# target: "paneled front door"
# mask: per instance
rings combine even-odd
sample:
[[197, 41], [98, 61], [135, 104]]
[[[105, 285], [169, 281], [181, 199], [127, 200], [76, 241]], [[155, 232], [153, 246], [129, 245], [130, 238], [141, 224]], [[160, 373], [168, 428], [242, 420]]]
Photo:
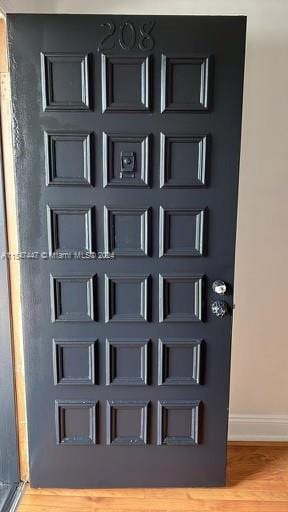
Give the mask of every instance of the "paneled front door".
[[15, 119], [14, 136], [21, 254], [31, 485], [47, 487], [211, 486], [225, 483], [225, 470], [237, 195], [245, 37], [245, 17], [10, 15], [9, 20], [10, 54]]

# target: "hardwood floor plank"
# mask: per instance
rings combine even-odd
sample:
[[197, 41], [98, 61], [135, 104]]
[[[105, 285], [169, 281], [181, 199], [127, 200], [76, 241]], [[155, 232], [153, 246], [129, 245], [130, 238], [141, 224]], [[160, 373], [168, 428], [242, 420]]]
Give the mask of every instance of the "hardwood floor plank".
[[235, 491], [231, 489], [209, 489], [209, 493], [206, 489], [193, 489], [182, 493], [169, 490], [159, 490], [158, 491], [148, 492], [145, 497], [139, 498], [128, 496], [123, 493], [121, 497], [97, 495], [93, 494], [81, 496], [74, 494], [57, 496], [45, 495], [36, 495], [32, 496], [26, 495], [23, 499], [23, 503], [28, 504], [41, 504], [44, 498], [47, 505], [55, 503], [57, 499], [63, 503], [72, 504], [76, 503], [80, 505], [89, 502], [97, 502], [101, 501], [109, 503], [120, 502], [124, 501], [128, 504], [132, 502], [136, 502], [140, 504], [149, 500], [149, 503], [157, 505], [164, 499], [172, 503], [182, 503], [188, 501], [209, 499], [210, 500], [237, 501], [287, 501], [287, 511], [288, 509], [288, 491], [253, 491], [249, 490]]
[[23, 500], [26, 503], [41, 503], [45, 497], [46, 502], [53, 501], [58, 497], [64, 501], [65, 497], [80, 502], [87, 498], [91, 501], [105, 499], [117, 499], [130, 501], [133, 500], [148, 500], [152, 502], [165, 499], [181, 501], [187, 501], [197, 499], [206, 499], [208, 496], [210, 500], [230, 500], [243, 501], [247, 500], [254, 501], [288, 501], [288, 491], [278, 490], [271, 491], [253, 490], [245, 489], [239, 490], [231, 488], [212, 489], [206, 489], [150, 489], [144, 490], [144, 495], [138, 495], [133, 491], [128, 492], [118, 491], [118, 493], [114, 493], [109, 490], [90, 491], [88, 490], [67, 490], [63, 492], [48, 492], [40, 494], [26, 494]]
[[66, 511], [73, 512], [98, 512], [101, 510], [110, 511], [112, 512], [122, 510], [135, 512], [139, 510], [142, 512], [152, 511], [161, 512], [165, 511], [170, 512], [228, 512], [234, 511], [241, 512], [287, 512], [287, 502], [274, 502], [228, 501], [216, 500], [218, 501], [202, 500], [195, 500], [191, 502], [181, 503], [168, 503], [162, 500], [160, 504], [148, 503], [142, 503], [140, 504], [136, 501], [129, 503], [110, 503], [106, 501], [102, 502], [85, 504], [80, 508], [70, 503], [68, 506], [60, 501], [56, 503], [52, 503], [48, 505], [22, 505], [20, 509], [23, 512], [46, 512], [57, 511], [62, 512]]
[[228, 484], [228, 488], [232, 487], [236, 490], [237, 489], [251, 490], [260, 491], [266, 491], [268, 487], [269, 491], [274, 491], [278, 492], [284, 488], [286, 491], [288, 488], [288, 483], [285, 481], [283, 482], [275, 480], [276, 481], [268, 480], [255, 480], [251, 479], [243, 480], [241, 481], [238, 480], [234, 481], [230, 481]]

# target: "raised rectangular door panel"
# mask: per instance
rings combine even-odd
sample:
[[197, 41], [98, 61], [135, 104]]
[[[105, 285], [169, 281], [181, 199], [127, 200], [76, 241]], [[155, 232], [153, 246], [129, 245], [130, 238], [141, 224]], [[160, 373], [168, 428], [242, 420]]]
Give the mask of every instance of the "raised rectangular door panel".
[[[149, 187], [149, 134], [138, 135], [134, 133], [110, 134], [103, 132], [102, 138], [103, 178], [103, 187], [119, 187], [123, 188], [132, 187]], [[133, 177], [126, 172], [121, 173], [122, 153], [129, 154], [135, 161], [134, 167], [137, 166], [137, 172], [133, 172]]]
[[[122, 112], [149, 110], [149, 95], [150, 65], [149, 56], [131, 57], [122, 56], [112, 57], [107, 56], [103, 53], [101, 57], [102, 89], [102, 111], [105, 112], [117, 111]], [[125, 82], [125, 87], [121, 86]]]
[[75, 54], [71, 52], [56, 52], [52, 53], [46, 52], [41, 54], [42, 80], [42, 99], [44, 111], [74, 111], [89, 110], [90, 105], [89, 74], [89, 56], [86, 54]]
[[211, 61], [214, 55], [198, 56], [197, 54], [193, 56], [172, 56], [162, 55], [161, 70], [162, 74], [161, 81], [162, 88], [161, 95], [161, 106], [162, 112], [173, 111], [178, 112], [197, 111], [208, 110], [209, 106], [209, 97], [211, 93]]
[[[180, 385], [199, 385], [201, 376], [201, 350], [202, 340], [186, 339], [159, 339], [158, 352], [158, 385], [169, 385], [173, 386]], [[202, 380], [200, 384], [204, 384]]]
[[150, 384], [149, 380], [150, 374], [150, 363], [149, 340], [135, 338], [135, 340], [109, 339], [106, 340], [106, 385], [121, 385], [125, 386], [144, 385]]
[[46, 182], [47, 186], [53, 185], [78, 186], [82, 185], [87, 186], [91, 185], [94, 177], [94, 168], [91, 176], [92, 157], [93, 145], [91, 133], [84, 133], [74, 132], [70, 130], [69, 132], [61, 131], [52, 131], [44, 132], [45, 155], [46, 173]]
[[56, 440], [57, 444], [82, 445], [96, 444], [96, 403], [85, 401], [79, 401], [65, 400], [61, 401], [57, 400], [55, 403], [55, 414]]
[[84, 339], [53, 339], [53, 360], [54, 382], [55, 385], [69, 385], [73, 386], [78, 385], [93, 385], [96, 383], [98, 364], [98, 352], [96, 355], [97, 341]]
[[[225, 484], [226, 454], [236, 218], [245, 37], [245, 17], [120, 16], [10, 15], [8, 19], [15, 127], [15, 157], [20, 247], [29, 257], [21, 260], [31, 485], [35, 487], [121, 487], [216, 486]], [[227, 292], [221, 297], [212, 289], [212, 282], [221, 279], [227, 286]]]

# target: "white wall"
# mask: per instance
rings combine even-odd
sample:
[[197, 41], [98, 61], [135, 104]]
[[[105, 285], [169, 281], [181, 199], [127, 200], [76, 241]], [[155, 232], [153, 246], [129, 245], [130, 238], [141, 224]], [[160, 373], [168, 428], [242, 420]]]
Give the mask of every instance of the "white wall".
[[286, 321], [288, 317], [288, 228], [288, 73], [288, 0], [146, 0], [140, 3], [133, 0], [96, 0], [15, 1], [0, 1], [0, 6], [14, 12], [42, 12], [186, 14], [243, 14], [248, 15], [246, 71], [245, 78], [242, 147], [236, 265], [235, 298], [236, 307], [234, 319], [231, 394], [231, 417], [230, 438], [288, 439], [288, 331]]

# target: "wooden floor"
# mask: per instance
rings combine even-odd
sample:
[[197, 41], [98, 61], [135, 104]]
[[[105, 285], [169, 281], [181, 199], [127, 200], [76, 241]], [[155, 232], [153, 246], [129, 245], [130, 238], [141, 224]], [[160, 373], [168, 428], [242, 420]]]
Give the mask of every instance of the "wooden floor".
[[178, 511], [201, 512], [288, 512], [288, 444], [276, 445], [277, 444], [256, 446], [252, 445], [229, 445], [228, 479], [226, 488], [205, 489], [124, 489], [79, 490], [51, 489], [31, 489], [28, 485], [16, 512], [107, 512], [111, 511], [126, 512], [174, 512]]

